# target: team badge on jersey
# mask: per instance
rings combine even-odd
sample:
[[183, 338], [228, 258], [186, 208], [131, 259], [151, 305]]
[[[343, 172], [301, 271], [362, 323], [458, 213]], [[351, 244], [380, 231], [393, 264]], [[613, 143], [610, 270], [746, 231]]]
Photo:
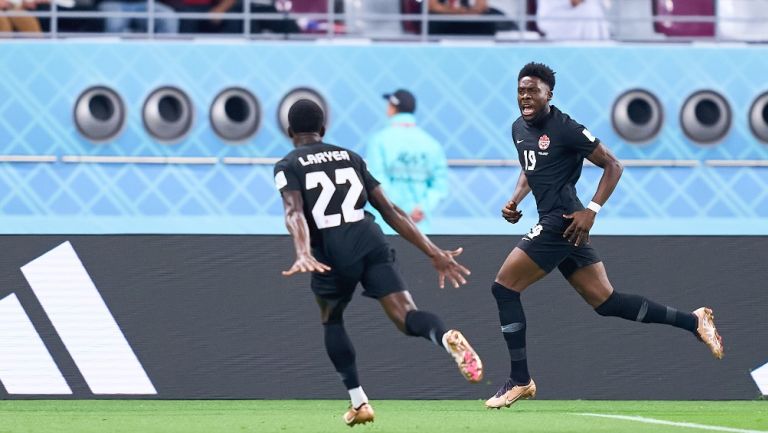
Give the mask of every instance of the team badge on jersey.
[[549, 148], [550, 142], [550, 138], [545, 134], [539, 138], [538, 145], [541, 150], [545, 150]]

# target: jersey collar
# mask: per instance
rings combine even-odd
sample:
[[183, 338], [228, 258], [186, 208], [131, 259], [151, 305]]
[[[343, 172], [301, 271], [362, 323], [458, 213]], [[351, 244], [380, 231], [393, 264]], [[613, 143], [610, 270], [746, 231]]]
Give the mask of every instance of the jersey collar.
[[416, 127], [415, 116], [411, 113], [398, 113], [390, 118], [390, 125], [394, 127]]
[[552, 117], [554, 113], [557, 108], [553, 105], [550, 105], [550, 108], [549, 113], [539, 118], [537, 118], [530, 122], [526, 121], [526, 124], [538, 128], [542, 127], [546, 121]]

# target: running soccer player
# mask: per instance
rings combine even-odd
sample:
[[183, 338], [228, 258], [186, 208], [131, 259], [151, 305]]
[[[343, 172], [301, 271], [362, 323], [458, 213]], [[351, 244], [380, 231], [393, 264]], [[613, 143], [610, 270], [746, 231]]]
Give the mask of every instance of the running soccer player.
[[446, 278], [456, 287], [466, 283], [465, 276], [471, 272], [454, 260], [463, 250], [441, 250], [421, 233], [405, 212], [390, 202], [360, 156], [352, 151], [321, 141], [325, 132], [323, 112], [317, 104], [309, 100], [300, 100], [291, 107], [288, 114], [289, 134], [296, 148], [276, 164], [274, 169], [276, 185], [282, 196], [287, 227], [293, 239], [296, 255], [295, 263], [282, 275], [288, 276], [301, 272], [311, 272], [311, 287], [321, 311], [326, 350], [350, 395], [351, 406], [343, 416], [344, 423], [351, 426], [373, 421], [374, 412], [359, 382], [354, 349], [344, 327], [343, 314], [358, 283], [362, 283], [364, 295], [378, 300], [389, 318], [406, 335], [423, 337], [444, 348], [454, 359], [465, 378], [471, 382], [482, 380], [482, 362], [460, 331], [448, 329], [436, 315], [417, 309], [395, 264], [395, 252], [388, 244], [380, 228], [363, 208], [368, 200], [379, 211], [386, 222], [403, 237], [430, 257], [439, 278], [439, 285], [442, 289]]
[[[520, 297], [526, 288], [557, 268], [585, 301], [601, 316], [613, 316], [644, 323], [661, 323], [688, 330], [707, 345], [712, 354], [719, 359], [723, 357], [723, 344], [714, 324], [712, 310], [703, 307], [689, 313], [656, 303], [642, 296], [615, 291], [608, 279], [603, 263], [589, 242], [589, 234], [597, 214], [615, 189], [623, 170], [622, 165], [608, 149], [585, 128], [550, 103], [555, 85], [555, 72], [544, 64], [529, 63], [519, 72], [517, 99], [521, 115], [512, 125], [512, 138], [517, 149], [522, 170], [512, 197], [502, 210], [502, 215], [509, 223], [516, 224], [523, 215], [516, 207], [530, 191], [534, 193], [540, 220], [521, 240], [508, 256], [497, 274], [491, 290], [497, 303], [502, 333], [509, 351], [511, 366], [509, 380], [484, 404], [489, 408], [508, 407], [517, 400], [536, 397], [536, 385], [529, 375], [526, 353], [526, 321]], [[604, 170], [597, 189], [586, 210], [577, 198], [575, 187], [585, 158]]]

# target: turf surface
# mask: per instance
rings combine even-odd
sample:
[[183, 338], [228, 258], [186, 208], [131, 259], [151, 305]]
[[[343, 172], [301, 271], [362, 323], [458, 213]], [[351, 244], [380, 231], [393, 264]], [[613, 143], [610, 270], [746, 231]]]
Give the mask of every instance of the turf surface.
[[[350, 430], [341, 422], [341, 414], [346, 410], [347, 402], [307, 400], [297, 401], [153, 401], [146, 400], [72, 401], [18, 401], [0, 401], [0, 433], [11, 432], [119, 433], [124, 432], [158, 433], [299, 432], [413, 432], [417, 433], [526, 432], [558, 433], [573, 432], [603, 432], [622, 433], [720, 431], [768, 431], [768, 401], [707, 402], [615, 401], [521, 401], [511, 408], [498, 411], [484, 410], [481, 401], [375, 401], [376, 422]], [[648, 424], [635, 420], [603, 418], [580, 415], [584, 413], [619, 415], [680, 423], [693, 423], [705, 427], [685, 427], [677, 425]], [[713, 425], [724, 429], [705, 429]]]

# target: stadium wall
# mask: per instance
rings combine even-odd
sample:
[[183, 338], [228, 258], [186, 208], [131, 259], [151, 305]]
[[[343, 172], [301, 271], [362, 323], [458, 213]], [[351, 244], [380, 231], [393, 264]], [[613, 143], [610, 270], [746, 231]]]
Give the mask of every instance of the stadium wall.
[[[650, 166], [630, 166], [595, 228], [597, 234], [710, 234], [739, 235], [768, 234], [768, 170], [765, 166], [768, 148], [754, 136], [746, 119], [752, 103], [768, 89], [768, 47], [738, 45], [481, 45], [440, 45], [213, 42], [133, 42], [107, 41], [5, 41], [0, 52], [0, 161], [0, 232], [10, 234], [208, 233], [215, 234], [284, 234], [279, 198], [273, 189], [270, 158], [279, 158], [291, 148], [276, 122], [278, 107], [285, 94], [298, 87], [313, 88], [327, 100], [330, 112], [329, 140], [364, 153], [367, 138], [386, 123], [381, 93], [400, 87], [411, 88], [419, 98], [418, 121], [444, 144], [450, 159], [461, 161], [515, 160], [508, 132], [515, 116], [516, 73], [530, 59], [550, 63], [558, 72], [554, 103], [586, 125], [624, 161], [650, 162]], [[479, 165], [454, 165], [450, 175], [452, 194], [438, 208], [434, 231], [449, 234], [507, 234], [510, 228], [496, 216], [513, 188], [518, 168]], [[83, 137], [73, 123], [73, 108], [81, 92], [96, 84], [109, 87], [123, 98], [127, 117], [122, 132], [115, 138], [96, 145]], [[209, 108], [217, 93], [233, 85], [249, 89], [260, 101], [262, 122], [255, 136], [237, 145], [219, 139], [209, 124]], [[143, 103], [153, 90], [169, 84], [185, 91], [193, 105], [193, 125], [186, 137], [174, 144], [160, 143], [145, 132], [141, 115]], [[618, 95], [638, 87], [654, 93], [663, 107], [663, 127], [654, 140], [638, 145], [623, 140], [612, 128], [611, 109]], [[688, 96], [705, 88], [721, 93], [732, 109], [732, 124], [723, 140], [707, 145], [694, 144], [680, 129], [680, 110]], [[601, 172], [587, 167], [578, 188], [586, 201], [594, 190]], [[535, 213], [532, 199], [522, 206], [528, 218], [521, 224], [531, 226]], [[124, 162], [148, 156], [140, 163]]]
[[[324, 352], [319, 316], [305, 276], [282, 278], [278, 271], [290, 265], [291, 243], [285, 236], [160, 235], [98, 236], [1, 236], [0, 245], [0, 398], [158, 398], [162, 399], [345, 398], [345, 392]], [[760, 395], [748, 373], [765, 362], [768, 351], [768, 330], [763, 326], [768, 299], [764, 261], [758, 252], [767, 250], [768, 237], [709, 237], [603, 236], [592, 239], [605, 261], [616, 290], [638, 293], [685, 310], [711, 305], [725, 342], [726, 356], [721, 362], [713, 359], [704, 345], [682, 330], [597, 316], [558, 275], [550, 275], [523, 295], [528, 321], [528, 357], [542, 399], [752, 399]], [[494, 392], [508, 373], [508, 357], [499, 329], [496, 307], [489, 288], [498, 266], [518, 238], [494, 236], [437, 236], [437, 242], [444, 247], [466, 247], [462, 260], [473, 270], [469, 285], [459, 289], [438, 290], [435, 274], [426, 258], [398, 238], [392, 238], [403, 272], [419, 307], [441, 314], [449, 326], [462, 329], [485, 360], [486, 382], [470, 386], [460, 377], [450, 357], [428, 342], [400, 335], [374, 301], [357, 296], [344, 319], [357, 349], [362, 382], [373, 399], [483, 399]]]

